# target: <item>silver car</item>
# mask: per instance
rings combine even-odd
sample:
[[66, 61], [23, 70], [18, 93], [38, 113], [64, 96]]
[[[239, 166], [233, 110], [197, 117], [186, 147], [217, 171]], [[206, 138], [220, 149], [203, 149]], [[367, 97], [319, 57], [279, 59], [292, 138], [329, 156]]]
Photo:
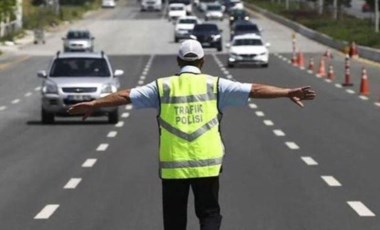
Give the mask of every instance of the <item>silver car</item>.
[[95, 39], [91, 34], [89, 30], [73, 29], [72, 29], [67, 32], [66, 36], [62, 38], [63, 42], [63, 48], [64, 52], [76, 52], [74, 51], [83, 52], [93, 52], [94, 48], [94, 39]]
[[[48, 71], [42, 70], [38, 72], [37, 76], [43, 79], [41, 90], [42, 97], [41, 118], [42, 123], [54, 123], [55, 116], [68, 116], [67, 109], [72, 105], [79, 102], [90, 101], [105, 96], [118, 90], [120, 86], [118, 77], [124, 73], [123, 69], [113, 71], [108, 58], [103, 52], [95, 53], [63, 53], [57, 52], [50, 65]], [[116, 107], [100, 108], [93, 113], [94, 116], [108, 116], [108, 123], [118, 123], [119, 117], [117, 106]]]

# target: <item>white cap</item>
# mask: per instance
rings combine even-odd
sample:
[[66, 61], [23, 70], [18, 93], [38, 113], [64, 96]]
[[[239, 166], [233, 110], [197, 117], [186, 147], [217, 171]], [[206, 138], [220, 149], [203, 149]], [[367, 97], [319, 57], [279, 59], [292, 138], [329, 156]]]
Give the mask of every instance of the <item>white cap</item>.
[[179, 49], [178, 56], [181, 59], [185, 61], [194, 61], [200, 59], [204, 57], [204, 52], [202, 47], [200, 43], [196, 40], [188, 39], [181, 43], [181, 45]]

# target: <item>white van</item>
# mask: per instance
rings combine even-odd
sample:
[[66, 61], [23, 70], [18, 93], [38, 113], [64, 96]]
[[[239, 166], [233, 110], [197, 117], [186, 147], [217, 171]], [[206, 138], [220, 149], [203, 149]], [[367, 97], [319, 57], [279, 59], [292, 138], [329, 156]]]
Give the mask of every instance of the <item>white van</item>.
[[161, 11], [162, 9], [162, 0], [141, 0], [141, 5], [140, 3], [141, 9], [141, 11]]

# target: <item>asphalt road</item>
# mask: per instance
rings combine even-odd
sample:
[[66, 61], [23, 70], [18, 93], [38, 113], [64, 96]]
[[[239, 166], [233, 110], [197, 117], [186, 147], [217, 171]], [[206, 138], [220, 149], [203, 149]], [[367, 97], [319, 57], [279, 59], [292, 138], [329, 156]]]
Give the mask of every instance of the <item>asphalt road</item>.
[[[331, 83], [288, 64], [292, 44], [285, 39], [290, 37], [291, 31], [264, 18], [256, 17], [257, 22], [264, 28], [264, 37], [272, 44], [269, 68], [245, 67], [226, 69], [226, 55], [207, 48], [206, 63], [203, 72], [243, 82], [258, 82], [289, 87], [311, 85], [319, 94], [315, 101], [305, 103], [305, 108], [301, 109], [286, 99], [268, 100], [251, 100], [249, 106], [225, 109], [222, 124], [222, 129], [226, 150], [224, 169], [221, 179], [220, 197], [223, 217], [223, 230], [250, 230], [254, 229], [271, 230], [338, 230], [375, 230], [380, 228], [380, 222], [377, 216], [380, 212], [380, 186], [378, 182], [380, 155], [380, 108], [375, 105], [377, 99], [376, 92], [365, 98], [359, 98], [357, 76], [351, 91], [338, 87], [343, 78], [337, 68], [337, 76]], [[65, 31], [50, 36], [46, 45], [27, 45], [20, 50], [16, 60], [0, 69], [0, 229], [13, 230], [57, 230], [76, 229], [87, 230], [122, 229], [139, 230], [162, 229], [161, 189], [157, 161], [158, 135], [155, 110], [134, 110], [129, 106], [120, 108], [121, 121], [116, 125], [106, 124], [106, 118], [92, 118], [82, 123], [79, 118], [59, 118], [54, 125], [42, 125], [40, 121], [40, 97], [38, 92], [41, 81], [35, 76], [38, 70], [47, 68], [52, 56], [62, 46], [60, 38]], [[113, 67], [123, 69], [125, 73], [120, 79], [123, 87], [128, 88], [151, 82], [160, 77], [171, 75], [178, 70], [175, 64], [177, 44], [173, 43], [173, 26], [159, 13], [140, 13], [135, 2], [126, 3], [119, 0], [117, 9], [101, 10], [90, 15], [82, 21], [72, 26], [89, 28], [95, 34], [97, 48], [105, 50], [110, 56]], [[309, 57], [319, 57], [327, 48], [298, 36], [299, 44]], [[188, 230], [199, 229], [190, 196]], [[355, 62], [352, 66], [353, 74], [359, 74], [363, 63]], [[371, 74], [378, 76], [379, 68], [374, 65], [366, 64]], [[342, 65], [342, 57], [337, 54], [331, 62], [338, 67]], [[219, 24], [228, 36], [227, 20]], [[370, 92], [375, 92], [377, 87], [374, 83]]]

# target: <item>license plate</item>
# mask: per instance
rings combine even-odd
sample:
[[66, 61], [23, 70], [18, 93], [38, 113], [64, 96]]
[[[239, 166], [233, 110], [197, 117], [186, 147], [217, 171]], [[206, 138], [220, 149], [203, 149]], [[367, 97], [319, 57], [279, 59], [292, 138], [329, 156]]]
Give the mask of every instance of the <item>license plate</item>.
[[209, 46], [211, 44], [207, 42], [203, 42], [202, 45], [207, 46]]
[[76, 101], [86, 101], [91, 100], [91, 96], [89, 95], [69, 95], [67, 99], [69, 100]]

